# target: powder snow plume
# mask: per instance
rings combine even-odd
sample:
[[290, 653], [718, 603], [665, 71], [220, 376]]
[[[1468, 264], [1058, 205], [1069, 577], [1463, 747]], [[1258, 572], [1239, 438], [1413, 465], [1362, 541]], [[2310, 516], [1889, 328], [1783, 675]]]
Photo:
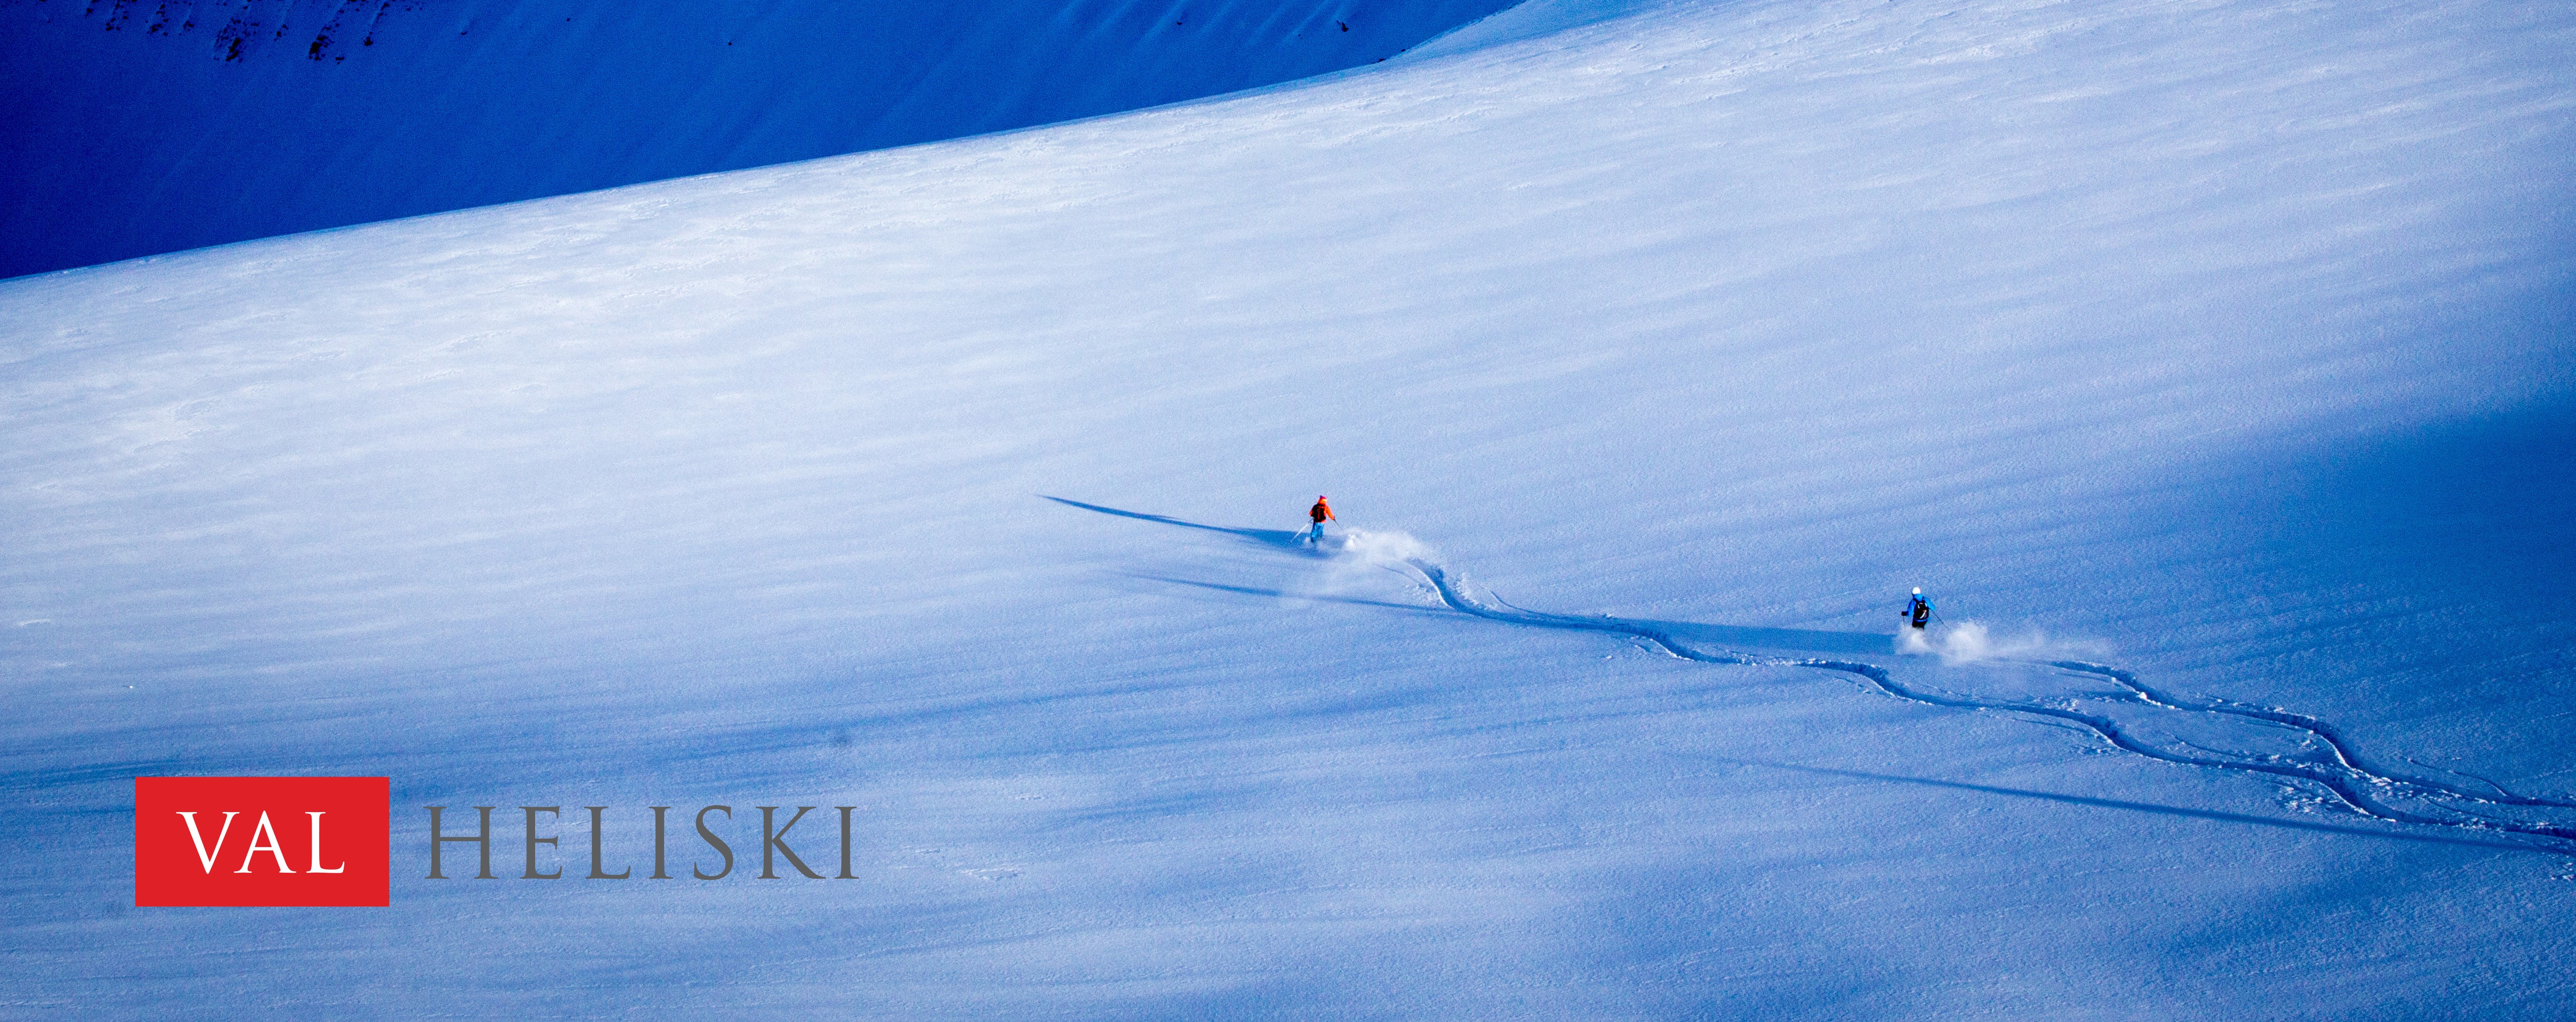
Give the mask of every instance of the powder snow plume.
[[2091, 644], [2053, 641], [2036, 630], [2021, 638], [1997, 640], [1983, 623], [1969, 621], [1932, 632], [1907, 629], [1898, 642], [1900, 652], [1912, 654], [1938, 653], [1949, 664], [1961, 664], [1996, 658], [2041, 659], [2096, 651]]
[[1376, 577], [1379, 571], [1395, 572], [1409, 579], [1417, 578], [1413, 565], [1420, 563], [1439, 564], [1438, 553], [1425, 543], [1403, 532], [1353, 529], [1325, 537], [1317, 548], [1326, 555], [1325, 570], [1309, 591], [1317, 595], [1349, 591]]
[[[1347, 559], [1372, 567], [1398, 567], [1415, 560], [1437, 562], [1436, 551], [1408, 534], [1401, 532], [1377, 532], [1353, 529], [1327, 539], [1328, 549], [1337, 560]], [[1330, 544], [1333, 539], [1341, 540], [1338, 544]]]

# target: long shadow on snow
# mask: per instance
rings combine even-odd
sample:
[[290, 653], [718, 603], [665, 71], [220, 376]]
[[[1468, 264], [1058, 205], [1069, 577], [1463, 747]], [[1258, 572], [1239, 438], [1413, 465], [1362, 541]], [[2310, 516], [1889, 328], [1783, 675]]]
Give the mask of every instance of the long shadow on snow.
[[[2423, 777], [2386, 771], [2360, 756], [2332, 725], [2308, 715], [2215, 699], [2198, 699], [2161, 692], [2140, 682], [2130, 671], [2082, 661], [2045, 661], [2047, 665], [2112, 681], [2126, 691], [2114, 699], [2179, 712], [2257, 720], [2313, 735], [2333, 753], [2331, 764], [2288, 758], [2178, 753], [2145, 744], [2113, 718], [2048, 703], [1984, 699], [1922, 690], [1899, 683], [1885, 667], [1850, 660], [1782, 657], [1696, 647], [1691, 640], [1737, 634], [1744, 645], [1818, 652], [1891, 652], [1888, 636], [1661, 622], [1526, 611], [1495, 598], [1500, 608], [1470, 595], [1443, 565], [1415, 557], [1406, 561], [1454, 611], [1503, 624], [1627, 635], [1653, 643], [1675, 657], [1710, 664], [1807, 667], [1855, 676], [1881, 693], [1923, 705], [2024, 714], [2073, 724], [2123, 751], [2169, 763], [2306, 780], [2327, 789], [2352, 810], [2385, 822], [2576, 841], [2576, 827], [2476, 815], [2446, 806], [2470, 819], [2447, 819], [2398, 808], [2382, 795], [2460, 800], [2489, 806], [2576, 808], [2576, 801], [2522, 796], [2489, 783], [2490, 790], [2474, 790]], [[1240, 536], [1266, 546], [1306, 552], [1294, 531], [1222, 527], [1046, 496], [1057, 503], [1105, 514]], [[1171, 580], [1201, 587], [1246, 591], [1241, 587]], [[1854, 648], [1865, 638], [1869, 648]]]
[[1187, 521], [1167, 516], [1124, 510], [1041, 494], [1041, 498], [1068, 506], [1098, 513], [1181, 527], [1228, 534], [1249, 539], [1266, 546], [1289, 550], [1302, 550], [1306, 549], [1299, 541], [1299, 532], [1292, 530], [1274, 530], [1219, 526]]
[[1139, 573], [1129, 573], [1128, 577], [1230, 593], [1288, 599], [1299, 599], [1374, 607], [1429, 616], [1448, 616], [1448, 610], [1429, 606], [1333, 595], [1294, 593], [1279, 589], [1234, 585]]
[[[1689, 640], [1784, 650], [1827, 653], [1882, 654], [1892, 652], [1893, 638], [1885, 634], [1736, 626], [1693, 622], [1673, 622], [1637, 619], [1617, 619]], [[1294, 530], [1272, 530], [1212, 525], [1161, 515], [1132, 511], [1040, 494], [1043, 499], [1081, 509], [1115, 516], [1242, 537], [1263, 546], [1317, 556], [1324, 556], [1301, 541], [1302, 532]], [[1289, 593], [1285, 591], [1148, 575], [1137, 575], [1152, 580], [1249, 595], [1298, 598], [1417, 611], [1424, 607], [1353, 598]]]

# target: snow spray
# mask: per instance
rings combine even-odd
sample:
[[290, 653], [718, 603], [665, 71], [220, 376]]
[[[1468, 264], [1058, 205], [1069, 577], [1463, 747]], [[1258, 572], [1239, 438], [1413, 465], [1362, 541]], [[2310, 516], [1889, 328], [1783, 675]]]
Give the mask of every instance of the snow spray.
[[1324, 574], [1309, 591], [1317, 596], [1349, 591], [1382, 571], [1396, 572], [1410, 579], [1415, 578], [1411, 565], [1417, 562], [1438, 564], [1438, 554], [1430, 546], [1403, 532], [1386, 532], [1352, 529], [1328, 536], [1318, 545], [1318, 550], [1326, 555]]
[[1970, 620], [1932, 633], [1907, 629], [1899, 640], [1899, 652], [1911, 654], [1938, 654], [1948, 664], [1962, 664], [1997, 658], [2020, 659], [2044, 659], [2092, 650], [2089, 644], [2054, 642], [2036, 630], [2021, 638], [1998, 641], [1984, 624]]

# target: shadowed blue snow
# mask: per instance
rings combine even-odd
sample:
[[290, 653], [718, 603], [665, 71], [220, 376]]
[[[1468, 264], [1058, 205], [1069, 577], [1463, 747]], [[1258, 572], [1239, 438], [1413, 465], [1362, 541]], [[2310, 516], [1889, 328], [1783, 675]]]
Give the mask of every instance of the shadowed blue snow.
[[[1555, 33], [1473, 25], [1422, 58], [1257, 93], [1021, 132], [231, 246], [0, 284], [0, 659], [13, 712], [0, 722], [9, 865], [0, 877], [0, 1004], [143, 1015], [233, 1003], [336, 1012], [1156, 1017], [2555, 1018], [2567, 1000], [2576, 858], [2550, 836], [2479, 821], [2552, 822], [2576, 788], [2565, 496], [2576, 273], [2576, 14], [2560, 3], [1823, 1], [1558, 8]], [[125, 878], [133, 774], [236, 772], [393, 776], [395, 906], [365, 912], [135, 910]], [[858, 805], [853, 881], [425, 881], [425, 805], [605, 805], [611, 870], [644, 852], [651, 805]], [[1938, 643], [1903, 653], [1896, 614], [1915, 584], [1940, 602]], [[1345, 520], [1323, 550], [1291, 538], [1319, 491]], [[586, 820], [567, 812], [558, 862], [586, 866]]]
[[575, 0], [0, 0], [0, 181], [0, 277], [268, 236], [1024, 127], [1229, 92], [1370, 63], [1505, 5], [1503, 0], [988, 0], [937, 3], [768, 0], [751, 3], [588, 3]]

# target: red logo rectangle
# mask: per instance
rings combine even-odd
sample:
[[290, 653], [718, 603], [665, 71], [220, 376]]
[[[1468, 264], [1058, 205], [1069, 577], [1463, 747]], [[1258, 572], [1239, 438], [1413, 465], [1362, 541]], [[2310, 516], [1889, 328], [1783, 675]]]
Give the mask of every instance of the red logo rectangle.
[[139, 777], [135, 779], [135, 905], [140, 906], [384, 906], [389, 904], [389, 777]]

